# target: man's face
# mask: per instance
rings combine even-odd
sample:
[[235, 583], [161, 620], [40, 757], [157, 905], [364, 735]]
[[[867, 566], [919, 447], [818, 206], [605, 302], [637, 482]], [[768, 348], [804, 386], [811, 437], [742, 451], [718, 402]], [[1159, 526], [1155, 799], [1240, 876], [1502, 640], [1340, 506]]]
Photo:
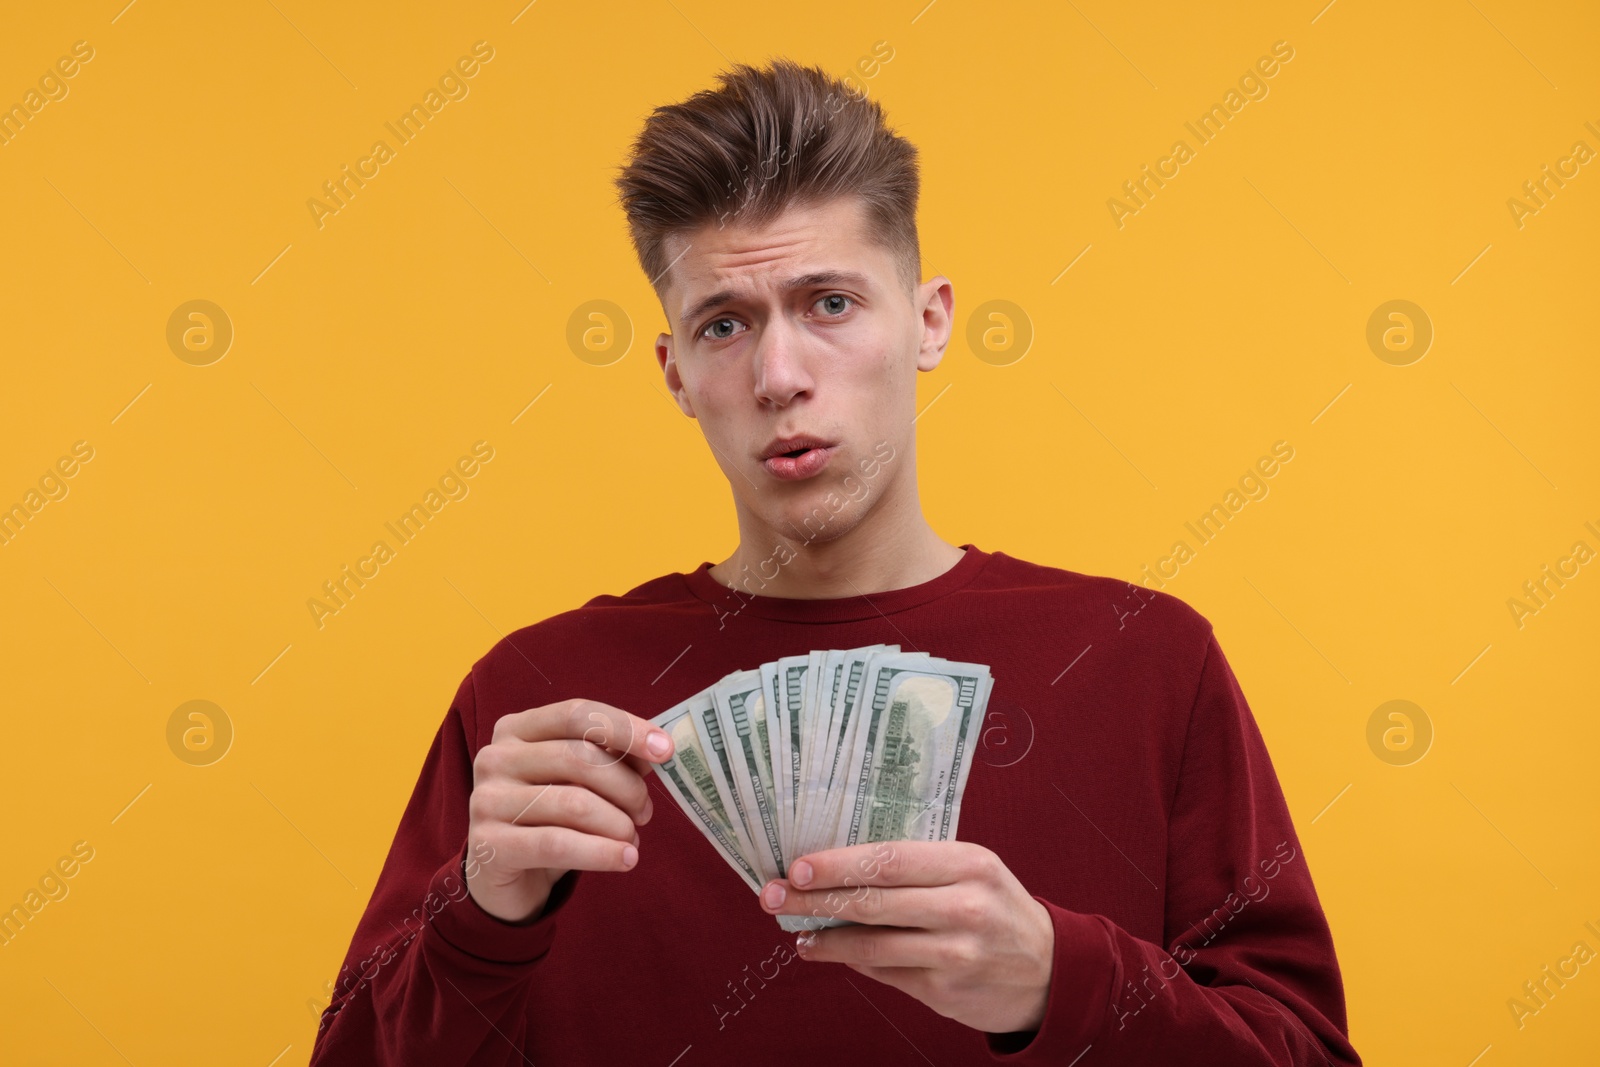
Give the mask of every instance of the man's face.
[[[656, 351], [668, 385], [683, 412], [697, 419], [735, 495], [741, 514], [787, 537], [828, 541], [855, 527], [888, 489], [913, 484], [914, 374], [937, 367], [951, 332], [952, 289], [948, 280], [939, 276], [907, 292], [890, 251], [870, 239], [858, 197], [788, 210], [767, 227], [711, 224], [667, 244], [670, 266], [662, 299], [673, 333], [659, 336]], [[798, 458], [765, 460], [772, 442], [802, 436], [829, 446]]]

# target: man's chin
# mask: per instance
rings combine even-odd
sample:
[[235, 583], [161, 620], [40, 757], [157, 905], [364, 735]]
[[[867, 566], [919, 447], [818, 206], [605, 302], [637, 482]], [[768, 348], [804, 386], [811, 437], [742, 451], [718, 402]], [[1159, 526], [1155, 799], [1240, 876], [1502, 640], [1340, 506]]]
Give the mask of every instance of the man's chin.
[[861, 521], [867, 502], [857, 490], [856, 498], [845, 492], [837, 480], [816, 479], [788, 486], [793, 495], [787, 494], [781, 506], [766, 509], [765, 518], [772, 529], [795, 541], [806, 543], [830, 541], [846, 533]]

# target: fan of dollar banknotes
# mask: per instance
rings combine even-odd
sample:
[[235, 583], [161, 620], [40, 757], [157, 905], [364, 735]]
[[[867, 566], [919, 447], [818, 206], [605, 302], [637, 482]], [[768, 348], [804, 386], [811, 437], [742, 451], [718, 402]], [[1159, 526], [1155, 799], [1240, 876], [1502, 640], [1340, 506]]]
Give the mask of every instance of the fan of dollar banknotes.
[[[652, 719], [675, 739], [674, 757], [655, 767], [684, 812], [756, 894], [771, 879], [786, 876], [790, 861], [818, 850], [875, 841], [955, 839], [962, 797], [993, 682], [987, 665], [951, 661], [880, 644], [845, 650], [810, 651], [732, 673]], [[781, 928], [791, 931], [846, 924], [833, 916], [778, 916]]]

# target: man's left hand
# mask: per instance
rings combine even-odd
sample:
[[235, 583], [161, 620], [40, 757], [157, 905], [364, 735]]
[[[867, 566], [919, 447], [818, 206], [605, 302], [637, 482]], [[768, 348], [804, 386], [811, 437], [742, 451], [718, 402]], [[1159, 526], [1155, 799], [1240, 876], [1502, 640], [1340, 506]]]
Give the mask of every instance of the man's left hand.
[[804, 961], [842, 962], [857, 972], [905, 992], [945, 1016], [988, 1034], [1038, 1030], [1045, 1014], [1052, 971], [1054, 928], [1048, 909], [1034, 899], [993, 851], [970, 842], [901, 840], [868, 843], [810, 853], [790, 863], [788, 877], [767, 883], [760, 898], [767, 913], [834, 917], [862, 924], [801, 933], [796, 948]]

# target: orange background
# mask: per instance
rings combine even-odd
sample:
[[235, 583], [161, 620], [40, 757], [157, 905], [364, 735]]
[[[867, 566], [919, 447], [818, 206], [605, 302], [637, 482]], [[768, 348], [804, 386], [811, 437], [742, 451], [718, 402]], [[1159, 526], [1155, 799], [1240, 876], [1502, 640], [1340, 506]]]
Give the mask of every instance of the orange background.
[[[40, 102], [0, 146], [6, 387], [0, 394], [0, 507], [22, 504], [27, 520], [0, 547], [7, 641], [0, 908], [24, 902], [79, 841], [93, 853], [0, 952], [7, 1060], [32, 1063], [305, 1063], [317, 1019], [430, 741], [465, 670], [502, 634], [605, 593], [729, 554], [735, 535], [727, 487], [694, 425], [667, 400], [649, 346], [665, 320], [631, 254], [609, 180], [649, 109], [707, 87], [726, 64], [784, 55], [856, 78], [923, 153], [923, 267], [954, 280], [959, 332], [942, 366], [919, 381], [921, 485], [929, 519], [944, 538], [1076, 570], [1138, 579], [1182, 538], [1196, 550], [1164, 587], [1212, 619], [1266, 736], [1333, 928], [1346, 982], [1353, 1041], [1369, 1062], [1451, 1067], [1594, 1062], [1600, 979], [1591, 963], [1519, 1027], [1507, 1002], [1600, 928], [1595, 640], [1600, 576], [1589, 559], [1520, 624], [1508, 602], [1582, 543], [1600, 550], [1593, 319], [1600, 176], [1571, 153], [1600, 150], [1600, 18], [1590, 4], [1250, 5], [1200, 11], [1117, 5], [826, 4], [757, 13], [733, 3], [387, 5], [111, 3], [10, 11], [0, 38], [0, 104]], [[306, 604], [482, 440], [493, 455], [338, 613], [316, 620]], [[306, 203], [357, 161], [479, 40], [493, 56], [321, 226]], [[1294, 453], [1207, 545], [1185, 531], [1282, 440]], [[1187, 130], [1279, 43], [1292, 51], [1208, 144]], [[1193, 155], [1131, 215], [1107, 206], [1182, 138]], [[1549, 164], [1570, 175], [1535, 213], [1508, 206]], [[1372, 346], [1368, 320], [1396, 299], [1414, 307]], [[47, 77], [80, 40], [93, 52], [67, 79]], [[80, 440], [93, 454], [67, 477], [47, 477]], [[217, 306], [209, 321], [171, 318], [193, 299]], [[1393, 699], [1414, 704], [1407, 720], [1371, 719]]]

